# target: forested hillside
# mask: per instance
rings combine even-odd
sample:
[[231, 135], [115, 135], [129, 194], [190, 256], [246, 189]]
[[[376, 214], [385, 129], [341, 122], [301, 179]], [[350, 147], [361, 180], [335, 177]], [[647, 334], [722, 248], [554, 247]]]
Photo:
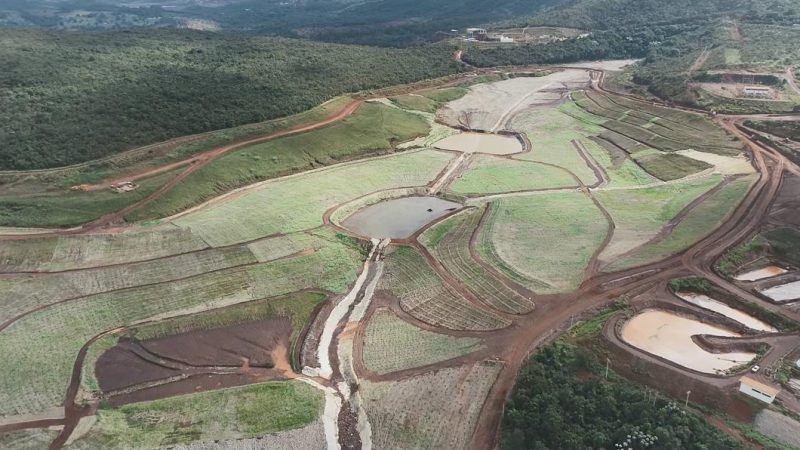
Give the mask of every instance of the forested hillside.
[[0, 62], [0, 120], [3, 124], [0, 136], [0, 169], [30, 169], [60, 166], [98, 158], [112, 153], [174, 137], [285, 116], [311, 108], [338, 94], [426, 79], [457, 72], [460, 68], [451, 58], [452, 48], [444, 46], [398, 49], [339, 45], [273, 38], [241, 37], [196, 31], [159, 31], [90, 33], [3, 29], [0, 33]]
[[263, 0], [150, 0], [145, 2], [109, 0], [8, 0], [0, 3], [0, 25], [33, 26], [72, 30], [105, 30], [137, 27], [198, 28], [228, 32], [248, 32], [263, 35], [310, 38], [330, 42], [391, 46], [405, 46], [446, 37], [450, 29], [478, 25], [487, 22], [534, 14], [542, 8], [563, 3], [563, 0], [508, 0], [501, 2], [489, 0], [378, 0], [363, 2], [348, 0], [315, 0], [293, 1]]

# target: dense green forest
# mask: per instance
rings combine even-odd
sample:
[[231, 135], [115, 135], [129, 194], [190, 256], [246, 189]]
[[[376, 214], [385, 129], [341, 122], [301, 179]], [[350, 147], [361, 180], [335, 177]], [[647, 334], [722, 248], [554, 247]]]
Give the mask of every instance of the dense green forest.
[[508, 0], [501, 2], [489, 0], [379, 0], [364, 2], [349, 0], [310, 0], [289, 2], [277, 0], [216, 0], [212, 2], [201, 0], [150, 0], [146, 2], [103, 0], [7, 0], [0, 3], [0, 25], [33, 26], [77, 30], [102, 30], [138, 27], [181, 27], [196, 26], [225, 31], [246, 32], [263, 35], [310, 38], [321, 41], [389, 46], [404, 46], [444, 38], [452, 28], [462, 28], [534, 13], [544, 7], [562, 3], [562, 0]]
[[462, 70], [450, 57], [453, 49], [444, 45], [399, 49], [329, 44], [276, 38], [240, 37], [198, 31], [76, 32], [0, 29], [0, 62], [0, 120], [3, 124], [0, 140], [0, 169], [28, 169], [53, 167], [95, 159], [126, 149], [184, 135], [266, 120], [306, 110], [336, 95], [441, 76]]
[[647, 396], [645, 391], [616, 376], [607, 381], [602, 376], [602, 368], [595, 355], [585, 348], [572, 346], [561, 341], [541, 349], [520, 372], [516, 386], [506, 405], [503, 419], [501, 449], [596, 449], [627, 448], [720, 450], [745, 449], [708, 424], [701, 418], [668, 399], [657, 399]]

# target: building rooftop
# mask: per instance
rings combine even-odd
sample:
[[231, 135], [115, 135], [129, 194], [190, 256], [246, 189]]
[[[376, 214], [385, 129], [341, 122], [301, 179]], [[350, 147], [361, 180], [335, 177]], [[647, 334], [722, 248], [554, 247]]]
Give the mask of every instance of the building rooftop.
[[781, 390], [781, 389], [766, 384], [753, 378], [746, 376], [740, 377], [740, 382], [758, 390], [759, 391], [773, 397], [777, 395]]

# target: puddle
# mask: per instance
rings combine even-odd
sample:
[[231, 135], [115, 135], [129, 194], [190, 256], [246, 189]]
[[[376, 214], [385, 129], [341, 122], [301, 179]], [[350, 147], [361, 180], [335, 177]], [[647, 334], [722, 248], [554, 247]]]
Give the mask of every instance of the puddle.
[[718, 371], [723, 371], [750, 361], [755, 357], [755, 353], [738, 352], [730, 353], [710, 353], [693, 342], [690, 336], [704, 334], [727, 337], [737, 337], [741, 335], [693, 319], [685, 318], [669, 312], [657, 310], [646, 310], [626, 322], [622, 330], [622, 340], [644, 351], [671, 361], [679, 365], [698, 371], [712, 374]]
[[800, 280], [780, 285], [761, 291], [762, 294], [777, 302], [786, 302], [800, 298]]
[[769, 332], [777, 332], [778, 330], [764, 322], [757, 319], [739, 310], [735, 309], [720, 301], [711, 298], [707, 296], [688, 292], [678, 292], [677, 296], [687, 302], [708, 310], [719, 313], [746, 326], [751, 329]]
[[516, 137], [503, 135], [482, 133], [465, 132], [449, 136], [435, 143], [433, 147], [445, 150], [459, 151], [469, 153], [479, 152], [493, 154], [509, 154], [521, 152], [523, 149], [522, 145]]
[[401, 239], [409, 237], [425, 225], [443, 216], [456, 209], [461, 209], [462, 205], [435, 197], [413, 196], [384, 201], [362, 208], [342, 221], [342, 226], [360, 235], [378, 238], [386, 238]]
[[787, 270], [777, 266], [773, 265], [759, 269], [750, 271], [736, 275], [734, 280], [741, 281], [755, 281], [776, 276], [781, 275], [787, 272]]

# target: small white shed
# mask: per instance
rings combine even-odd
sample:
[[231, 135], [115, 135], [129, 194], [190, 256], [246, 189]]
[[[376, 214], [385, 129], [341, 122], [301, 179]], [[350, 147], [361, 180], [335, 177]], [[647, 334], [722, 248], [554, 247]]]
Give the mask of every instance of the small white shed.
[[780, 391], [780, 389], [766, 384], [748, 376], [744, 376], [740, 378], [740, 384], [739, 391], [766, 403], [771, 404]]

